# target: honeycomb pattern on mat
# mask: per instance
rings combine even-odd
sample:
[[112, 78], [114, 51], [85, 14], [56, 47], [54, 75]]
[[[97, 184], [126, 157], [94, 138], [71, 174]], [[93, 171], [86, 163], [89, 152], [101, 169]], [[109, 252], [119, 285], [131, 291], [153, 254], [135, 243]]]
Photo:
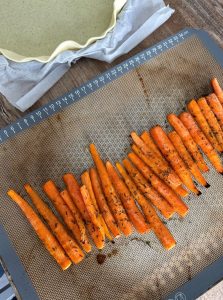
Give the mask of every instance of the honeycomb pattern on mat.
[[[61, 179], [62, 173], [71, 171], [78, 175], [92, 164], [88, 149], [89, 142], [94, 142], [105, 160], [110, 159], [114, 162], [124, 157], [130, 149], [129, 134], [131, 130], [141, 131], [158, 123], [166, 127], [165, 117], [168, 112], [179, 112], [192, 97], [210, 92], [209, 81], [212, 76], [223, 79], [223, 71], [195, 36], [182, 44], [166, 52], [120, 78], [35, 127], [0, 145], [0, 159], [1, 163], [0, 176], [1, 187], [0, 192], [1, 203], [0, 210], [0, 218], [25, 268], [42, 300], [62, 300], [73, 299], [77, 300], [124, 299], [159, 299], [192, 277], [204, 267], [223, 254], [223, 208], [222, 201], [223, 177], [217, 174], [212, 167], [207, 177], [211, 187], [207, 189], [202, 188], [202, 195], [198, 197], [191, 196], [185, 200], [190, 207], [190, 213], [183, 221], [175, 215], [167, 224], [177, 241], [177, 245], [170, 253], [163, 250], [153, 233], [142, 236], [135, 234], [129, 238], [120, 238], [114, 244], [108, 243], [102, 253], [108, 254], [104, 264], [99, 265], [96, 260], [96, 249], [78, 266], [73, 266], [67, 272], [62, 272], [40, 243], [27, 222], [18, 209], [6, 196], [7, 189], [12, 186], [26, 197], [22, 187], [25, 182], [30, 182], [42, 195], [41, 184], [51, 177], [60, 187], [64, 186]], [[117, 250], [116, 255], [110, 255], [113, 249]]]

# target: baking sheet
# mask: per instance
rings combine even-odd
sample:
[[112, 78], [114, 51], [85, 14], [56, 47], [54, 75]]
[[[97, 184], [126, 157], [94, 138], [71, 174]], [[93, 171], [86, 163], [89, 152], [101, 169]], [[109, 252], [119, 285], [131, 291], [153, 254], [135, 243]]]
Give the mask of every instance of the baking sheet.
[[191, 196], [185, 200], [191, 209], [189, 215], [183, 220], [175, 216], [166, 224], [177, 240], [177, 246], [170, 252], [164, 251], [152, 233], [142, 236], [135, 234], [128, 238], [122, 237], [113, 244], [109, 243], [101, 253], [106, 255], [105, 263], [99, 265], [96, 258], [98, 253], [96, 249], [78, 266], [74, 266], [66, 272], [62, 272], [40, 243], [28, 223], [15, 205], [5, 195], [8, 188], [13, 187], [25, 197], [22, 187], [27, 181], [34, 185], [42, 195], [40, 185], [51, 177], [62, 188], [62, 173], [73, 171], [79, 179], [81, 172], [92, 165], [88, 149], [89, 143], [94, 142], [98, 147], [104, 159], [121, 160], [130, 150], [129, 134], [131, 130], [142, 131], [158, 123], [168, 128], [165, 117], [170, 112], [179, 113], [185, 106], [185, 102], [196, 96], [204, 95], [211, 92], [209, 82], [211, 77], [216, 76], [222, 85], [223, 70], [196, 36], [192, 36], [180, 45], [167, 51], [133, 70], [57, 114], [0, 145], [0, 158], [1, 162], [0, 179], [2, 183], [0, 194], [1, 199], [0, 218], [40, 298], [45, 300], [56, 299], [161, 299], [192, 277], [223, 254], [223, 221], [222, 198], [223, 178], [212, 169], [206, 177], [211, 186], [209, 189], [203, 189], [200, 197]]

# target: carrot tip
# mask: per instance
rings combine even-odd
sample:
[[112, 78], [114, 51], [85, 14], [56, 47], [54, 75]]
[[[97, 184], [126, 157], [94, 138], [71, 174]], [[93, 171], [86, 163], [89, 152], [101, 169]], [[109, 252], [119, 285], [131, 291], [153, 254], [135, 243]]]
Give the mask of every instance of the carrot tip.
[[110, 241], [112, 242], [110, 243], [115, 244], [115, 241], [113, 240]]
[[203, 194], [199, 191], [198, 190], [197, 196], [201, 196], [199, 195]]
[[205, 188], [209, 188], [210, 186], [210, 184], [206, 183]]

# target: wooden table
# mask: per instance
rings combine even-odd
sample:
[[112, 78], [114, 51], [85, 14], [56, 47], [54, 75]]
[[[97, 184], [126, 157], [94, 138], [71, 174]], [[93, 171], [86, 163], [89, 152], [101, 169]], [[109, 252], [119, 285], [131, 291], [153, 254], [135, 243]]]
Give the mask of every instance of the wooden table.
[[[111, 64], [106, 63], [90, 59], [81, 59], [74, 65], [70, 69], [61, 80], [52, 87], [29, 111], [31, 111], [41, 106], [45, 103], [61, 95], [75, 87], [90, 79], [96, 75], [104, 71], [114, 65], [122, 61], [136, 53], [177, 32], [186, 27], [199, 28], [204, 29], [209, 32], [212, 37], [223, 47], [223, 0], [170, 0], [165, 2], [175, 9], [175, 12], [171, 18], [163, 25], [135, 48], [127, 54], [117, 59]], [[0, 96], [0, 129], [28, 112], [22, 113], [13, 107], [5, 100], [3, 96]]]

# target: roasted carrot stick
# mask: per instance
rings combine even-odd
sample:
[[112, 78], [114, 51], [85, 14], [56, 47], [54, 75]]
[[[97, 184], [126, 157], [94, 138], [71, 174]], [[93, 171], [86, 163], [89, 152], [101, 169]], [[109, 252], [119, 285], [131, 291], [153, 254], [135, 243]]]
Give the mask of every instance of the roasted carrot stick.
[[113, 186], [109, 177], [105, 166], [94, 144], [90, 144], [90, 152], [94, 162], [98, 171], [99, 176], [101, 180], [103, 190], [108, 202], [108, 204], [111, 210], [120, 229], [126, 236], [130, 235], [132, 232], [132, 227], [127, 215], [117, 194]]
[[12, 189], [7, 192], [7, 193], [10, 198], [18, 205], [26, 217], [45, 247], [61, 267], [64, 271], [65, 270], [70, 267], [72, 263], [70, 259], [66, 256], [65, 252], [57, 240], [50, 231], [47, 227], [41, 220], [28, 203], [18, 194], [13, 190]]
[[180, 137], [177, 133], [176, 131], [173, 131], [168, 134], [169, 138], [175, 147], [179, 154], [186, 164], [196, 180], [202, 185], [206, 187], [209, 187], [209, 185], [204, 178], [195, 162], [193, 160], [190, 154], [187, 150], [182, 141]]
[[146, 222], [143, 215], [142, 214], [136, 205], [127, 187], [118, 174], [113, 166], [110, 162], [107, 162], [106, 165], [107, 170], [110, 178], [118, 194], [129, 217], [129, 218], [133, 225], [139, 233], [143, 234], [149, 231], [150, 227]]
[[167, 228], [161, 221], [153, 207], [150, 204], [140, 192], [131, 178], [124, 169], [121, 164], [117, 163], [116, 165], [119, 172], [123, 178], [126, 184], [134, 199], [137, 201], [141, 208], [148, 222], [149, 222], [157, 237], [160, 241], [164, 247], [165, 249], [169, 250], [174, 247], [176, 243], [173, 237]]
[[89, 171], [85, 171], [81, 176], [82, 183], [86, 186], [91, 198], [95, 208], [97, 215], [98, 220], [100, 224], [100, 229], [103, 234], [110, 240], [112, 240], [112, 238], [110, 234], [106, 224], [104, 220], [102, 215], [100, 213], [96, 199], [93, 189], [89, 173]]
[[97, 171], [93, 168], [91, 168], [90, 171], [90, 177], [93, 189], [97, 203], [99, 207], [101, 213], [107, 225], [107, 226], [112, 233], [114, 237], [118, 237], [120, 234], [120, 232], [116, 224], [116, 222], [108, 206], [103, 192], [102, 189], [99, 177], [98, 176]]
[[[150, 167], [153, 172], [159, 177], [169, 186], [174, 190], [181, 196], [184, 197], [188, 195], [188, 192], [182, 188], [181, 187], [181, 186], [176, 187], [175, 184], [172, 184], [165, 175], [165, 174], [159, 172], [159, 171], [156, 167], [156, 165], [152, 164], [151, 163], [150, 159], [145, 155], [142, 152], [134, 143], [132, 146], [132, 149], [136, 154], [146, 165]], [[179, 190], [180, 187], [180, 192], [178, 192]]]
[[199, 99], [198, 100], [197, 102], [201, 110], [201, 111], [205, 117], [212, 131], [222, 148], [223, 150], [223, 132], [217, 120], [217, 119], [209, 106], [205, 98], [203, 97]]
[[223, 149], [216, 138], [211, 129], [202, 112], [199, 106], [195, 100], [193, 100], [195, 99], [191, 100], [187, 106], [188, 109], [191, 114], [194, 118], [198, 125], [214, 148], [218, 151], [222, 153]]
[[96, 211], [97, 215], [99, 215], [99, 211], [95, 196], [93, 190], [90, 178], [89, 172], [88, 171], [84, 171], [86, 172], [82, 173], [81, 178], [82, 184], [86, 186], [88, 191], [90, 195], [90, 197], [92, 201]]
[[86, 252], [90, 252], [91, 250], [91, 245], [90, 245], [86, 230], [84, 222], [79, 211], [76, 206], [72, 200], [70, 195], [68, 191], [66, 189], [61, 192], [60, 193], [61, 196], [66, 204], [69, 208], [75, 219], [80, 231], [81, 239], [81, 244], [83, 248]]
[[[96, 246], [96, 247], [100, 249], [101, 245], [101, 243], [99, 243], [102, 238], [101, 237], [101, 233], [96, 226], [92, 223], [81, 194], [80, 188], [78, 183], [73, 174], [68, 173], [63, 176], [63, 179], [67, 187], [69, 193], [72, 199], [81, 213], [83, 218], [86, 223], [87, 228]], [[100, 239], [97, 239], [99, 235]]]
[[84, 201], [86, 207], [90, 218], [92, 223], [99, 228], [100, 228], [101, 225], [98, 219], [97, 211], [96, 210], [92, 200], [88, 191], [85, 185], [84, 185], [80, 188], [82, 196], [82, 197]]
[[150, 132], [145, 131], [141, 134], [140, 138], [141, 136], [141, 138], [145, 143], [157, 156], [162, 157], [162, 155], [159, 149], [155, 143], [154, 142], [149, 133]]
[[63, 176], [63, 180], [71, 197], [81, 214], [83, 218], [86, 222], [89, 221], [89, 216], [81, 194], [79, 185], [74, 175], [70, 173], [68, 173]]
[[206, 172], [209, 170], [209, 169], [204, 160], [201, 153], [200, 152], [197, 145], [191, 136], [191, 135], [187, 129], [178, 117], [174, 114], [169, 114], [167, 117], [168, 120], [170, 124], [180, 136], [184, 144], [188, 150], [191, 154], [195, 161], [201, 171]]
[[215, 93], [217, 96], [220, 102], [223, 104], [223, 91], [219, 84], [217, 80], [217, 78], [213, 78], [211, 81], [211, 83]]
[[147, 144], [145, 144], [143, 140], [134, 132], [133, 133], [132, 131], [131, 136], [134, 142], [140, 149], [148, 158], [150, 162], [150, 166], [154, 169], [156, 173], [160, 174], [160, 176], [168, 178], [165, 180], [168, 180], [173, 186], [178, 187], [182, 183], [180, 179], [163, 157], [158, 156], [149, 148]]
[[173, 209], [167, 201], [154, 189], [151, 186], [139, 171], [132, 165], [128, 159], [124, 159], [123, 162], [124, 166], [135, 183], [144, 196], [149, 199], [154, 206], [161, 212], [164, 217], [168, 219], [174, 214], [174, 210]]
[[[163, 159], [163, 157], [158, 147], [157, 146], [154, 142], [149, 133], [150, 132], [144, 131], [141, 136], [142, 139], [149, 148], [158, 156], [162, 159]], [[170, 184], [170, 185], [177, 193], [179, 195], [182, 197], [184, 197], [188, 196], [189, 193], [181, 186], [175, 187]], [[160, 177], [162, 178], [161, 174], [158, 172]], [[164, 178], [163, 180], [165, 180]]]
[[79, 263], [84, 258], [84, 254], [83, 253], [73, 238], [69, 235], [64, 227], [57, 217], [54, 214], [44, 201], [42, 200], [38, 194], [29, 184], [25, 184], [24, 187], [26, 191], [32, 200], [33, 203], [40, 214], [47, 223], [52, 231], [55, 235], [58, 240], [73, 263]]
[[82, 185], [80, 189], [85, 204], [89, 215], [92, 223], [94, 224], [95, 228], [97, 228], [99, 233], [100, 233], [98, 236], [97, 247], [100, 249], [104, 248], [105, 240], [104, 232], [101, 231], [101, 225], [97, 217], [97, 213], [96, 211], [89, 193], [85, 185]]
[[217, 153], [209, 142], [206, 138], [202, 131], [199, 128], [193, 118], [189, 113], [185, 112], [181, 113], [179, 117], [180, 119], [188, 130], [195, 141], [206, 155], [212, 164], [219, 173], [223, 173], [223, 167], [221, 163], [221, 161]]
[[201, 193], [196, 187], [194, 184], [189, 171], [183, 160], [182, 160], [172, 143], [169, 139], [167, 135], [160, 125], [158, 125], [150, 129], [150, 133], [155, 142], [164, 156], [171, 165], [182, 181], [187, 188], [199, 196]]
[[184, 202], [177, 196], [175, 192], [158, 177], [152, 171], [135, 153], [132, 152], [128, 154], [128, 157], [135, 166], [149, 182], [150, 182], [154, 189], [156, 189], [169, 203], [178, 214], [183, 217], [187, 214], [188, 210], [188, 208]]
[[49, 180], [43, 185], [43, 189], [46, 194], [48, 197], [52, 202], [56, 209], [63, 219], [68, 228], [69, 228], [78, 242], [83, 246], [86, 242], [82, 240], [81, 232], [76, 220], [71, 211], [61, 196], [60, 193], [55, 184], [52, 180]]
[[220, 125], [222, 130], [223, 130], [223, 109], [222, 105], [217, 96], [213, 93], [206, 97], [208, 103], [211, 109], [215, 115]]

